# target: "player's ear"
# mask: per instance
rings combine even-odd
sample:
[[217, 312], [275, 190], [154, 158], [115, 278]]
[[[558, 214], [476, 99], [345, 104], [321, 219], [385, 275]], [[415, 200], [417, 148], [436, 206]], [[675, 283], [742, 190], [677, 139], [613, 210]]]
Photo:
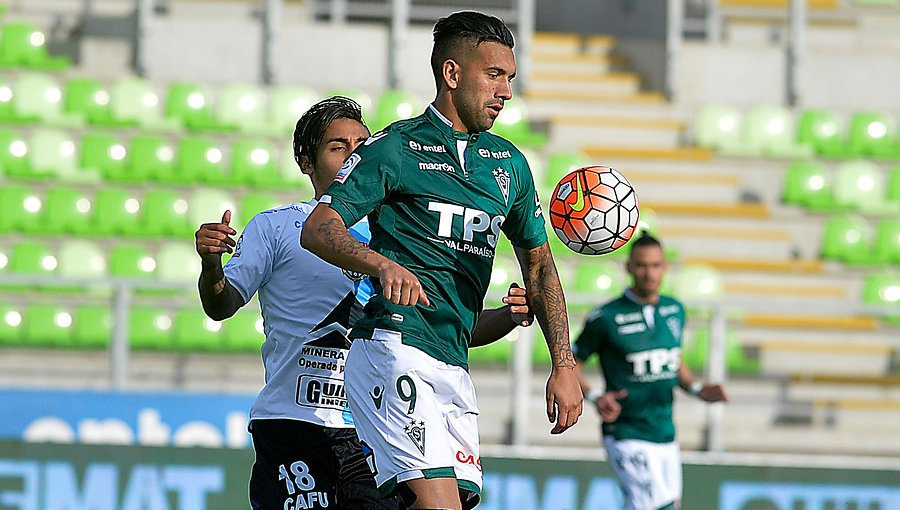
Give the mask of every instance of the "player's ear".
[[459, 77], [460, 67], [458, 63], [452, 59], [446, 59], [442, 65], [442, 77], [449, 90], [455, 90], [459, 85]]
[[300, 155], [297, 162], [300, 167], [302, 173], [306, 175], [310, 175], [314, 169], [313, 165], [310, 159], [307, 155]]

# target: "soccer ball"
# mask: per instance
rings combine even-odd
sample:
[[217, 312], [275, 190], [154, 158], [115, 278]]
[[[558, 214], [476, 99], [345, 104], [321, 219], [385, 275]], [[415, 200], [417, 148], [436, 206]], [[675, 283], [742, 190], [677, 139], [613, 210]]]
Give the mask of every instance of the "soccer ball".
[[575, 170], [562, 178], [555, 188], [549, 202], [550, 222], [556, 234], [567, 247], [580, 254], [595, 255], [607, 254], [625, 245], [635, 232], [639, 217], [638, 199], [634, 189], [624, 176], [611, 168], [600, 166], [589, 166]]

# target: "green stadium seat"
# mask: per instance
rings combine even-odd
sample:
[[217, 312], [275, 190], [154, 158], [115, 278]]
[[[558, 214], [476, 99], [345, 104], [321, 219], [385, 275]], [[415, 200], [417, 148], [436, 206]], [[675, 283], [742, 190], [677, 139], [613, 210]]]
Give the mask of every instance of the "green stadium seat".
[[214, 351], [222, 349], [223, 340], [222, 327], [223, 323], [209, 319], [198, 305], [196, 308], [182, 308], [176, 311], [174, 325], [174, 347], [181, 351]]
[[223, 184], [229, 181], [223, 162], [224, 156], [223, 151], [217, 143], [210, 139], [199, 137], [185, 137], [180, 140], [176, 157], [175, 170], [173, 176], [173, 182], [186, 183], [214, 183]]
[[104, 348], [110, 344], [113, 325], [113, 315], [109, 305], [100, 305], [90, 304], [80, 306], [75, 310], [72, 331], [72, 342], [77, 347], [91, 349]]
[[265, 339], [263, 324], [263, 320], [253, 307], [244, 307], [232, 317], [223, 322], [222, 342], [221, 349], [236, 352], [258, 352]]
[[57, 80], [53, 76], [41, 73], [27, 72], [18, 75], [13, 85], [12, 107], [15, 118], [19, 121], [26, 122], [38, 122], [46, 124], [73, 126], [79, 126], [82, 122], [76, 117], [68, 117], [63, 115], [62, 104], [62, 91]]
[[77, 239], [70, 239], [62, 243], [57, 251], [58, 267], [56, 274], [65, 279], [101, 279], [106, 277], [108, 273], [108, 267], [105, 251], [95, 243], [90, 241]]
[[314, 190], [310, 178], [301, 171], [299, 166], [294, 159], [293, 148], [290, 143], [285, 143], [281, 151], [279, 170], [284, 189], [296, 190], [296, 196], [303, 200], [306, 200], [314, 196]]
[[55, 255], [48, 245], [42, 242], [37, 241], [23, 240], [12, 244], [9, 257], [9, 272], [13, 273], [27, 275], [46, 276], [53, 275], [58, 265], [58, 261]]
[[177, 283], [187, 283], [196, 282], [200, 272], [200, 259], [195, 251], [192, 243], [185, 241], [164, 243], [158, 251], [156, 259], [157, 264], [156, 277], [161, 281]]
[[550, 155], [547, 162], [544, 183], [544, 187], [547, 191], [541, 195], [547, 200], [554, 189], [561, 179], [573, 171], [591, 164], [587, 156], [582, 153], [575, 151], [561, 151]]
[[[690, 335], [685, 335], [687, 340], [686, 345], [682, 345], [682, 361], [697, 373], [701, 373], [706, 369], [708, 360], [710, 339], [710, 332], [708, 328], [699, 328]], [[728, 372], [733, 374], [750, 375], [758, 374], [760, 369], [759, 360], [748, 358], [743, 350], [735, 332], [727, 331], [725, 337], [725, 361]]]
[[16, 120], [13, 108], [13, 91], [12, 82], [7, 76], [0, 76], [0, 122], [12, 122]]
[[578, 264], [575, 271], [573, 284], [572, 288], [577, 292], [591, 295], [596, 298], [596, 302], [605, 302], [618, 296], [626, 289], [628, 283], [621, 265], [615, 262], [602, 260], [587, 260]]
[[868, 225], [864, 219], [853, 215], [830, 216], [826, 221], [823, 236], [822, 257], [827, 260], [835, 260], [851, 264], [864, 264], [872, 262], [870, 251], [870, 234]]
[[848, 138], [848, 142], [850, 149], [855, 155], [879, 158], [895, 159], [900, 157], [900, 142], [897, 138], [897, 131], [893, 120], [886, 115], [874, 112], [856, 112], [851, 116]]
[[226, 210], [232, 210], [232, 217], [231, 224], [238, 231], [250, 216], [246, 216], [236, 207], [237, 203], [230, 194], [220, 190], [208, 189], [197, 189], [191, 195], [189, 201], [188, 222], [195, 229], [204, 223], [221, 221], [222, 216]]
[[119, 244], [111, 249], [109, 263], [109, 272], [111, 276], [120, 278], [133, 279], [144, 279], [153, 278], [157, 267], [157, 263], [155, 258], [150, 251], [142, 245], [127, 244]]
[[143, 235], [139, 228], [142, 212], [142, 204], [140, 196], [130, 189], [106, 188], [97, 191], [94, 201], [93, 232], [98, 235]]
[[469, 360], [469, 365], [494, 365], [507, 363], [512, 359], [515, 342], [504, 339], [500, 339], [487, 345], [478, 347], [470, 348], [468, 352]]
[[85, 235], [91, 233], [92, 223], [93, 203], [90, 196], [81, 189], [65, 187], [55, 187], [48, 190], [45, 196], [45, 204], [42, 222], [43, 231], [53, 234], [68, 234]]
[[29, 346], [71, 347], [73, 343], [72, 336], [72, 328], [74, 320], [71, 308], [54, 304], [34, 303], [25, 308], [23, 323], [23, 337]]
[[221, 88], [218, 93], [214, 111], [215, 120], [218, 125], [248, 133], [264, 133], [268, 130], [266, 114], [266, 94], [256, 85], [232, 83]]
[[182, 126], [177, 120], [166, 118], [163, 113], [163, 108], [159, 95], [149, 81], [136, 76], [127, 76], [118, 79], [114, 82], [110, 92], [110, 111], [114, 121], [128, 125], [137, 125], [149, 130], [170, 131], [176, 130]]
[[375, 112], [371, 119], [373, 124], [368, 127], [374, 132], [382, 129], [395, 121], [410, 118], [421, 113], [423, 108], [421, 99], [411, 93], [395, 89], [390, 89], [381, 93], [378, 98]]
[[674, 294], [685, 301], [700, 303], [715, 303], [721, 298], [723, 290], [721, 274], [714, 267], [701, 264], [693, 264], [679, 267], [672, 276], [672, 289]]
[[0, 34], [0, 67], [11, 68], [19, 68], [23, 67], [33, 69], [57, 71], [64, 70], [70, 66], [69, 59], [62, 57], [55, 57], [48, 54], [46, 46], [46, 35], [31, 24], [23, 22], [8, 22], [3, 24]]
[[541, 178], [546, 174], [545, 161], [542, 155], [533, 148], [519, 147], [520, 151], [524, 156], [535, 179], [536, 183], [542, 182]]
[[889, 171], [887, 188], [886, 193], [886, 199], [892, 203], [900, 204], [900, 167], [896, 167]]
[[861, 160], [843, 162], [836, 168], [833, 190], [834, 202], [838, 207], [870, 213], [895, 212], [900, 211], [900, 207], [896, 204], [888, 204], [886, 200], [886, 188], [885, 175], [875, 163]]
[[240, 209], [245, 218], [250, 218], [260, 212], [276, 208], [282, 205], [278, 198], [271, 194], [258, 192], [253, 192], [242, 196]]
[[164, 308], [143, 305], [132, 307], [129, 311], [129, 319], [128, 330], [130, 345], [137, 350], [163, 350], [172, 348], [173, 326], [174, 318], [173, 314]]
[[514, 258], [495, 258], [490, 281], [489, 290], [499, 295], [505, 295], [508, 290], [510, 284], [514, 281], [518, 281], [520, 286], [522, 285], [521, 278], [518, 266]]
[[278, 169], [276, 157], [271, 145], [264, 141], [250, 140], [239, 140], [232, 145], [232, 149], [230, 166], [231, 178], [229, 182], [233, 184], [244, 184], [256, 186], [281, 187], [283, 183]]
[[198, 83], [184, 82], [176, 82], [169, 85], [166, 101], [165, 113], [168, 118], [177, 120], [190, 130], [216, 130], [222, 128], [216, 122], [212, 114], [212, 96], [205, 86]]
[[129, 154], [125, 145], [115, 136], [108, 134], [94, 132], [84, 135], [81, 141], [81, 167], [84, 172], [101, 174], [106, 180], [128, 180], [122, 177], [127, 174], [129, 166], [128, 161]]
[[546, 145], [547, 137], [545, 133], [535, 132], [531, 129], [526, 106], [523, 100], [514, 98], [506, 101], [503, 109], [494, 122], [491, 132], [509, 140], [518, 146], [540, 148]]
[[30, 161], [28, 157], [30, 150], [28, 143], [22, 133], [16, 131], [0, 130], [0, 171], [10, 176], [23, 177], [29, 177], [31, 174]]
[[322, 98], [316, 92], [307, 87], [292, 85], [283, 85], [278, 87], [271, 93], [268, 105], [267, 116], [272, 135], [291, 135], [301, 115]]
[[0, 232], [24, 232], [29, 233], [40, 232], [44, 206], [44, 201], [34, 190], [26, 186], [13, 184], [0, 187]]
[[142, 204], [144, 211], [141, 224], [141, 230], [145, 235], [157, 237], [175, 237], [184, 238], [188, 237], [198, 228], [188, 222], [188, 201], [185, 195], [171, 190], [161, 189], [152, 189], [145, 194]]
[[700, 147], [716, 150], [726, 149], [740, 144], [743, 121], [742, 113], [738, 109], [731, 106], [715, 104], [706, 104], [699, 109], [694, 120], [694, 143]]
[[175, 171], [175, 151], [173, 145], [160, 136], [149, 134], [139, 134], [132, 138], [129, 149], [131, 157], [126, 159], [128, 166], [127, 170], [120, 176], [111, 176], [112, 180], [120, 178], [124, 181], [133, 182], [159, 181], [166, 182], [177, 182]]
[[24, 308], [20, 305], [6, 304], [0, 304], [0, 346], [5, 345], [16, 345], [22, 343], [22, 332]]
[[74, 77], [66, 80], [62, 108], [65, 115], [79, 117], [89, 124], [105, 126], [117, 124], [113, 121], [110, 105], [111, 94], [100, 81], [94, 78], [86, 77]]
[[813, 210], [824, 210], [832, 208], [834, 204], [832, 193], [832, 180], [831, 176], [825, 167], [819, 163], [812, 161], [794, 162], [788, 167], [783, 188], [783, 200], [786, 204], [797, 205]]
[[9, 247], [5, 244], [0, 244], [0, 275], [4, 274], [7, 270], [9, 266], [9, 260], [10, 252]]
[[799, 117], [797, 125], [797, 140], [802, 144], [807, 144], [813, 147], [814, 152], [823, 157], [842, 158], [851, 157], [853, 153], [846, 144], [844, 136], [844, 127], [841, 118], [834, 112], [823, 109], [810, 109], [802, 112]]
[[89, 176], [81, 175], [79, 168], [76, 141], [67, 132], [50, 128], [38, 128], [32, 132], [28, 142], [29, 149], [26, 156], [31, 176], [43, 178], [54, 177], [68, 181], [80, 181], [89, 180]]
[[741, 136], [739, 141], [721, 148], [722, 152], [726, 154], [746, 156], [766, 156], [788, 158], [808, 158], [812, 156], [813, 152], [812, 146], [805, 144], [797, 144], [792, 113], [782, 106], [758, 106], [749, 110], [744, 117], [741, 130]]
[[873, 256], [880, 264], [900, 264], [900, 220], [896, 219], [886, 219], [879, 222], [876, 228], [873, 243]]
[[900, 273], [886, 271], [867, 274], [864, 280], [863, 295], [863, 301], [865, 304], [878, 306], [886, 309], [889, 307], [896, 307], [895, 313], [900, 315], [900, 281]]

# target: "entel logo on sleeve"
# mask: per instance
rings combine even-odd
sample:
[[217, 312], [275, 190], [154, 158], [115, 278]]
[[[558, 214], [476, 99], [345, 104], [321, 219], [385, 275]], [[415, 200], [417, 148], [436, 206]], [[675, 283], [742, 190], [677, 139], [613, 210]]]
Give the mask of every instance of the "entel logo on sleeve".
[[344, 183], [346, 179], [352, 172], [355, 167], [361, 161], [361, 157], [357, 153], [353, 153], [345, 162], [336, 175], [334, 180], [335, 182]]

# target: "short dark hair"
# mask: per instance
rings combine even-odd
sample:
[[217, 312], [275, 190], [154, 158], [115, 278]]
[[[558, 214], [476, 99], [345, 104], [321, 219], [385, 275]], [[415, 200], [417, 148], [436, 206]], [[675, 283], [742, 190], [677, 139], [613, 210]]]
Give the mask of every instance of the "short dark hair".
[[293, 136], [293, 148], [295, 160], [299, 166], [301, 155], [306, 155], [314, 165], [318, 148], [330, 124], [338, 119], [348, 119], [357, 121], [365, 126], [363, 119], [360, 105], [350, 98], [339, 96], [334, 96], [318, 102], [311, 107], [302, 115], [296, 124]]
[[631, 248], [629, 254], [629, 258], [636, 249], [646, 247], [657, 247], [662, 249], [662, 243], [656, 238], [651, 235], [645, 231], [643, 231], [640, 236], [632, 243]]
[[433, 31], [434, 43], [431, 58], [431, 66], [438, 88], [440, 88], [443, 62], [456, 56], [463, 44], [468, 44], [471, 49], [485, 42], [496, 42], [513, 49], [515, 44], [513, 36], [509, 29], [500, 18], [474, 11], [460, 11], [438, 20], [434, 26]]

